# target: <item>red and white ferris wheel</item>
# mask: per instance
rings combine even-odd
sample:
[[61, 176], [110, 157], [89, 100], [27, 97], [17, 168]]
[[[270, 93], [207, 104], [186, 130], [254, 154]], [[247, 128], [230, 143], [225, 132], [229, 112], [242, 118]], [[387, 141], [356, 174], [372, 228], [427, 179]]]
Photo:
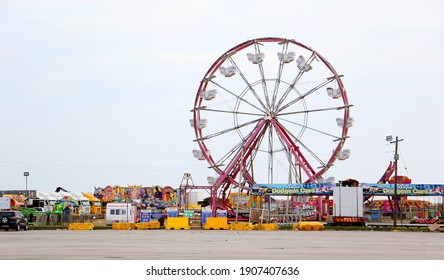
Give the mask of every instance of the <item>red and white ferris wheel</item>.
[[294, 40], [281, 38], [259, 38], [242, 43], [232, 48], [219, 57], [208, 70], [200, 83], [196, 96], [190, 122], [195, 131], [195, 140], [200, 148], [193, 151], [194, 157], [200, 160], [206, 160], [217, 175], [208, 179], [224, 202], [233, 187], [250, 185], [256, 183], [314, 183], [324, 179], [325, 174], [337, 159], [341, 160], [349, 157], [351, 151], [344, 148], [349, 127], [354, 123], [350, 115], [350, 106], [341, 77], [324, 57], [314, 50]]

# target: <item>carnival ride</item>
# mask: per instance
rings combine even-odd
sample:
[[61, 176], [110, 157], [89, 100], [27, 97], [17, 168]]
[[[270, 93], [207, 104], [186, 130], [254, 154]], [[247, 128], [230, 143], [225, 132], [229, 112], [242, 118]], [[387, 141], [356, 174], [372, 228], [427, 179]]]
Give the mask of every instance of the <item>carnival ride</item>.
[[234, 215], [233, 206], [229, 204], [230, 193], [237, 188], [239, 193], [249, 191], [249, 186], [259, 182], [275, 183], [284, 182], [312, 183], [326, 181], [325, 174], [337, 159], [344, 160], [350, 156], [350, 150], [343, 147], [348, 136], [348, 130], [354, 121], [350, 114], [350, 106], [341, 77], [327, 60], [318, 52], [292, 39], [266, 37], [247, 41], [236, 46], [221, 55], [210, 67], [201, 81], [196, 95], [190, 123], [195, 132], [195, 141], [200, 149], [193, 150], [193, 156], [199, 160], [206, 160], [217, 176], [208, 178], [211, 195], [213, 216], [217, 209], [224, 209]]
[[102, 203], [106, 204], [112, 202], [137, 202], [140, 206], [142, 208], [154, 207], [158, 209], [164, 209], [170, 207], [177, 207], [178, 203], [178, 198], [177, 191], [170, 186], [166, 186], [162, 187], [158, 185], [148, 187], [144, 187], [141, 185], [136, 185], [125, 187], [116, 185], [114, 186], [107, 186], [104, 188], [97, 187], [94, 191], [94, 197], [98, 198]]
[[[370, 214], [366, 219], [381, 221], [382, 217], [387, 216], [391, 217], [395, 213], [402, 218], [410, 219], [412, 223], [419, 224], [428, 224], [442, 221], [441, 215], [442, 213], [439, 209], [439, 203], [432, 203], [430, 200], [431, 196], [436, 198], [442, 196], [443, 189], [441, 185], [434, 185], [412, 184], [412, 180], [406, 176], [397, 176], [396, 181], [398, 185], [398, 193], [400, 197], [396, 206], [392, 198], [393, 191], [384, 193], [383, 189], [377, 186], [372, 186], [379, 190], [376, 192], [370, 191], [371, 187], [367, 189], [367, 193], [371, 193], [364, 196], [364, 206]], [[384, 174], [378, 182], [378, 185], [386, 184], [391, 187], [395, 183], [395, 178], [390, 176], [394, 173], [394, 165], [392, 161]], [[375, 195], [380, 197], [386, 195], [387, 199], [374, 199]], [[421, 199], [417, 198], [422, 195], [429, 197], [429, 200]], [[413, 195], [414, 199], [411, 198]]]

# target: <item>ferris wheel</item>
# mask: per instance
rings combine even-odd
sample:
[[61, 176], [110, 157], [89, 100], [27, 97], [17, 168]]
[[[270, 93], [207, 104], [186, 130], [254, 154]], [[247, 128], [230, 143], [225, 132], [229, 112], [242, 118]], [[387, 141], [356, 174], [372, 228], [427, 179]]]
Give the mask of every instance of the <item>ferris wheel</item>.
[[312, 183], [325, 180], [324, 175], [337, 159], [344, 160], [350, 156], [350, 149], [343, 149], [349, 128], [354, 123], [350, 115], [350, 106], [341, 77], [327, 60], [316, 51], [296, 41], [282, 38], [259, 38], [242, 43], [232, 48], [220, 56], [210, 67], [201, 81], [196, 94], [191, 122], [199, 149], [193, 150], [193, 156], [200, 160], [206, 160], [215, 173], [215, 177], [208, 177], [209, 183], [220, 189], [223, 197], [234, 187], [257, 183]]

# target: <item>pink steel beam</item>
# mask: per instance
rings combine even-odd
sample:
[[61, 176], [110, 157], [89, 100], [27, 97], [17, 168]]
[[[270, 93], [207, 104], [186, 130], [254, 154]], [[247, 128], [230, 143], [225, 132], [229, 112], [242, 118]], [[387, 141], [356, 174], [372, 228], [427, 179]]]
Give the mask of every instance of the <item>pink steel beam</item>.
[[271, 119], [270, 121], [278, 134], [290, 150], [290, 151], [295, 157], [298, 162], [308, 177], [308, 181], [312, 182], [316, 182], [315, 177], [315, 172], [314, 170], [300, 151], [296, 144], [291, 140], [291, 138], [286, 131], [281, 125], [281, 124], [274, 119]]
[[[243, 155], [243, 150], [242, 148], [233, 159], [230, 164], [221, 175], [218, 181], [213, 190], [213, 193], [216, 194], [219, 189], [222, 185], [226, 181], [227, 177], [230, 178], [229, 175], [236, 165], [239, 164]], [[256, 138], [260, 133], [263, 129], [267, 122], [264, 118], [263, 120], [260, 121], [248, 140], [245, 142], [244, 147], [249, 147], [254, 143]], [[217, 203], [217, 195], [212, 195], [211, 200], [212, 198], [212, 209], [213, 215], [214, 217], [216, 213]]]

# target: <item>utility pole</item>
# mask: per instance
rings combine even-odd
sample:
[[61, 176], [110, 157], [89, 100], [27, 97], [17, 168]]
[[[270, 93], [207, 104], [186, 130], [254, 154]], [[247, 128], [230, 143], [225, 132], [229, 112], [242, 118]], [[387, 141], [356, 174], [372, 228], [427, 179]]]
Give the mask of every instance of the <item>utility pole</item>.
[[392, 136], [387, 136], [386, 140], [390, 142], [391, 143], [395, 143], [395, 156], [394, 154], [395, 168], [394, 187], [394, 227], [396, 230], [397, 226], [398, 204], [397, 189], [397, 162], [399, 158], [398, 149], [398, 142], [400, 142], [404, 140], [405, 139], [399, 139], [397, 135], [394, 142], [393, 140], [392, 142]]

